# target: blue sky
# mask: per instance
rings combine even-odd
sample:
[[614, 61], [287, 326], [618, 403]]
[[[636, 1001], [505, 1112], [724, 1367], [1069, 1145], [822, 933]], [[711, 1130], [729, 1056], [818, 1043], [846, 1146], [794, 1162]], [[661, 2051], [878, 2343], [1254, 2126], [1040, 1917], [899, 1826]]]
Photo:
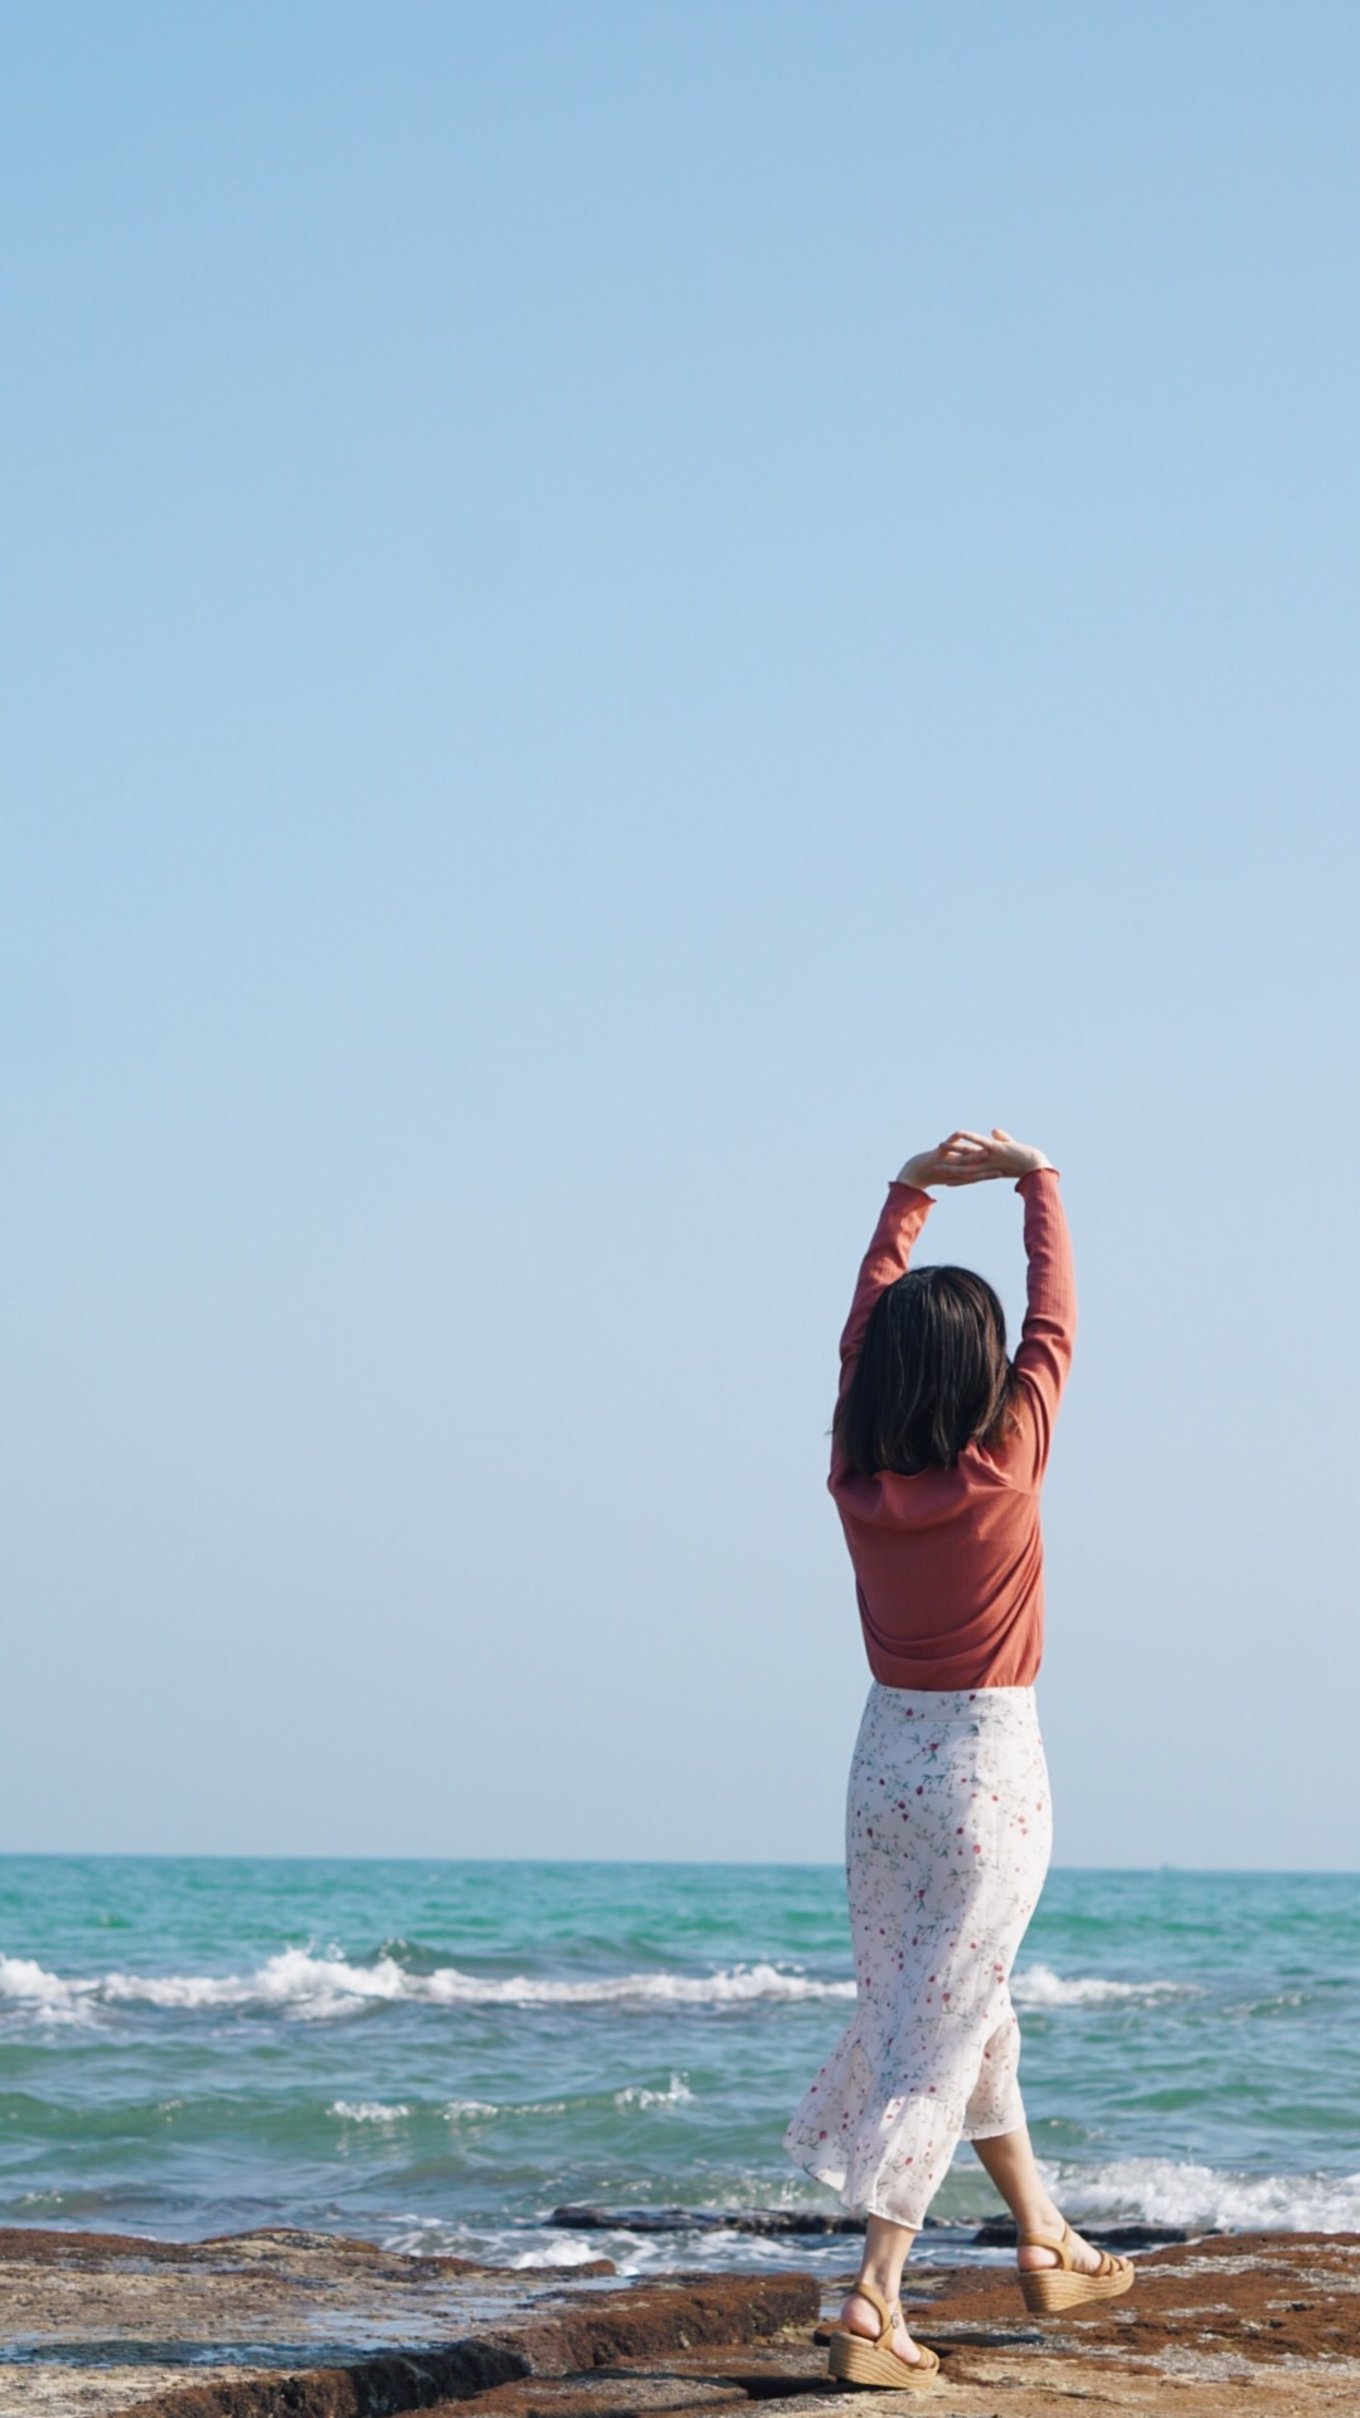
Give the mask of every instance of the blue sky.
[[[723, 5], [92, 6], [12, 12], [4, 33], [6, 810], [0, 874], [9, 1659], [0, 1830], [14, 1848], [838, 1858], [844, 1772], [866, 1682], [848, 1565], [823, 1481], [837, 1332], [887, 1175], [954, 1123], [1009, 1126], [1059, 1161], [1075, 1232], [1084, 1327], [1047, 1499], [1050, 1648], [1041, 1685], [1064, 1863], [1354, 1864], [1354, 998], [1358, 20], [1342, 6]], [[976, 1261], [1020, 1309], [1019, 1202], [990, 1187], [940, 1201], [930, 1255]]]

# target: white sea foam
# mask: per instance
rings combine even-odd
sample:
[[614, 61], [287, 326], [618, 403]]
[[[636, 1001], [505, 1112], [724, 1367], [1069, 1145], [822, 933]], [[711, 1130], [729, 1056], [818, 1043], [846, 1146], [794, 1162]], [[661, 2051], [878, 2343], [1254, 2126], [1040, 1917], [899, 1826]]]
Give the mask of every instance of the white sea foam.
[[[1360, 2177], [1313, 2174], [1254, 2176], [1169, 2160], [1129, 2159], [1094, 2167], [1042, 2162], [1043, 2177], [1065, 2211], [1078, 2223], [1140, 2222], [1180, 2227], [1190, 2233], [1266, 2231], [1360, 2231]], [[526, 2239], [521, 2225], [466, 2228], [411, 2214], [382, 2235], [384, 2247], [418, 2255], [449, 2252], [525, 2269], [610, 2257], [622, 2277], [665, 2270], [682, 2257], [686, 2267], [730, 2267], [735, 2252], [743, 2266], [788, 2265], [793, 2246], [787, 2236], [759, 2237], [706, 2228], [682, 2235], [639, 2235], [622, 2226], [582, 2234], [545, 2227]], [[845, 2264], [844, 2239], [798, 2238], [796, 2263], [827, 2274]]]
[[1181, 2227], [1191, 2232], [1276, 2230], [1337, 2232], [1360, 2230], [1360, 2173], [1344, 2176], [1314, 2173], [1256, 2176], [1167, 2160], [1131, 2158], [1092, 2168], [1075, 2165], [1044, 2168], [1067, 2213], [1079, 2221], [1137, 2221]]
[[1043, 1965], [1035, 1965], [1013, 1975], [1010, 1995], [1017, 2006], [1033, 2008], [1106, 2004], [1134, 2001], [1158, 2001], [1177, 1996], [1198, 1994], [1195, 1986], [1166, 1980], [1128, 1982], [1097, 1977], [1062, 1977]]
[[[632, 2272], [617, 2257], [620, 2238], [641, 2241], [641, 2237], [610, 2235], [607, 2250], [600, 2239], [563, 2232], [537, 2232], [527, 2248], [523, 2227], [468, 2227], [451, 2225], [442, 2219], [410, 2213], [395, 2221], [380, 2237], [383, 2249], [414, 2257], [449, 2255], [473, 2258], [499, 2266], [527, 2270], [584, 2264], [608, 2256], [614, 2259], [620, 2273]], [[657, 2246], [649, 2240], [642, 2245], [649, 2257]]]
[[0, 1956], [0, 1993], [7, 1997], [41, 2003], [50, 2003], [67, 1991], [69, 1987], [32, 1960]]
[[349, 2102], [337, 2099], [326, 2111], [332, 2118], [353, 2123], [389, 2124], [400, 2121], [410, 2114], [409, 2107], [403, 2103], [385, 2103], [374, 2101]]
[[408, 1995], [426, 1997], [438, 2003], [517, 2006], [663, 2003], [687, 2005], [721, 2005], [763, 2000], [801, 2001], [854, 1998], [854, 1981], [821, 1981], [761, 1963], [700, 1976], [661, 1972], [573, 1980], [519, 1976], [497, 1978], [473, 1977], [448, 1967], [424, 1977], [408, 1977]]
[[45, 2023], [80, 2021], [95, 1986], [66, 1982], [34, 1961], [0, 1955], [0, 2001], [8, 2001]]
[[528, 2250], [518, 2251], [506, 2257], [504, 2263], [514, 2269], [524, 2270], [559, 2265], [577, 2265], [598, 2259], [603, 2255], [598, 2243], [577, 2236], [562, 2235], [549, 2237], [547, 2241]]
[[[49, 2021], [88, 2019], [100, 2006], [141, 2005], [170, 2010], [272, 2009], [303, 2020], [325, 2020], [384, 2003], [425, 2003], [437, 2006], [719, 2006], [763, 2002], [853, 2001], [856, 1986], [851, 1979], [819, 1979], [763, 1961], [699, 1975], [664, 1971], [581, 1978], [476, 1975], [449, 1965], [424, 1974], [410, 1972], [388, 1954], [364, 1964], [351, 1963], [341, 1952], [292, 1947], [277, 1952], [252, 1973], [141, 1975], [118, 1972], [64, 1979], [31, 1960], [0, 1955], [0, 1998]], [[1012, 1994], [1018, 2006], [1038, 2009], [1161, 2000], [1196, 1993], [1194, 1986], [1161, 1979], [1133, 1982], [1089, 1976], [1064, 1977], [1041, 1964], [1025, 1968], [1013, 1977]]]
[[620, 2109], [629, 2108], [649, 2109], [687, 2104], [692, 2101], [693, 2094], [684, 2078], [674, 2072], [666, 2089], [657, 2089], [640, 2086], [626, 2086], [613, 2094], [613, 2104]]
[[582, 1979], [478, 1976], [450, 1966], [425, 1974], [410, 1973], [389, 1955], [355, 1966], [336, 1950], [322, 1956], [296, 1946], [280, 1951], [251, 1974], [146, 1976], [115, 1972], [88, 1978], [64, 1979], [29, 1961], [0, 1956], [0, 1997], [52, 2019], [86, 2016], [102, 2005], [145, 2005], [169, 2010], [272, 2009], [302, 2020], [325, 2020], [359, 2011], [367, 2005], [404, 2001], [446, 2006], [710, 2005], [854, 1998], [854, 1981], [823, 1981], [761, 1963], [703, 1975], [656, 1972]]

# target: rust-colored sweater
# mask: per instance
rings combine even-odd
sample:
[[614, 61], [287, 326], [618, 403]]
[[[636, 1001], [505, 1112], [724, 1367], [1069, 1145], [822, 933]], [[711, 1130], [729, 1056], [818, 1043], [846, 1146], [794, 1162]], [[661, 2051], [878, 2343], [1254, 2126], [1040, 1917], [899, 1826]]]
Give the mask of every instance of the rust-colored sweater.
[[[933, 1467], [916, 1475], [852, 1473], [835, 1445], [828, 1484], [839, 1511], [856, 1576], [859, 1609], [869, 1664], [877, 1680], [904, 1689], [941, 1691], [1031, 1684], [1039, 1668], [1043, 1641], [1042, 1543], [1038, 1503], [1057, 1406], [1071, 1360], [1076, 1308], [1071, 1252], [1056, 1170], [1042, 1168], [1021, 1176], [1029, 1304], [1014, 1362], [1018, 1430], [995, 1447], [967, 1446], [953, 1468]], [[907, 1269], [911, 1249], [934, 1203], [930, 1194], [894, 1181], [864, 1260], [841, 1343], [843, 1400], [876, 1299]]]

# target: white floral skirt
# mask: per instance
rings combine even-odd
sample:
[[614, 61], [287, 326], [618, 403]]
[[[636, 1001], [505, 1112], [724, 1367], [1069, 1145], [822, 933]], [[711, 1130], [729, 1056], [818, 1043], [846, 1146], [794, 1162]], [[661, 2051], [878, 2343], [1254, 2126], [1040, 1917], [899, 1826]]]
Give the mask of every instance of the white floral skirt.
[[1051, 1850], [1050, 1787], [1032, 1687], [916, 1692], [873, 1683], [867, 1700], [849, 1777], [846, 1823], [847, 1882], [858, 1991], [855, 2017], [813, 2081], [784, 2136], [789, 2156], [839, 2192], [846, 2208], [918, 2228], [960, 2141], [1011, 2132], [1025, 2121], [1018, 2082], [1019, 2034], [1008, 1985], [1016, 1953], [1040, 1897]]

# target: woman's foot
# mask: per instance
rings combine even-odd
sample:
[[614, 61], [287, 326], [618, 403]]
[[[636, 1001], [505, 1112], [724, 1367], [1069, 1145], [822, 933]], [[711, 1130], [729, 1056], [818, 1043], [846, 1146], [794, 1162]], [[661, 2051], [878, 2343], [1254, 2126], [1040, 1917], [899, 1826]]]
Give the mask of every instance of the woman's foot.
[[[1103, 2254], [1088, 2243], [1073, 2229], [1068, 2229], [1067, 2249], [1073, 2271], [1094, 2276], [1102, 2272]], [[1027, 2243], [1020, 2246], [1017, 2253], [1018, 2269], [1023, 2273], [1055, 2268], [1061, 2264], [1057, 2249]], [[1056, 2244], [1063, 2238], [1065, 2221], [1055, 2212], [1051, 2221], [1045, 2223], [1040, 2230]]]
[[[883, 2330], [883, 2322], [874, 2304], [860, 2293], [852, 2291], [844, 2303], [839, 2321], [843, 2330], [876, 2343]], [[920, 2365], [920, 2353], [901, 2318], [899, 2307], [898, 2316], [899, 2320], [885, 2349], [890, 2349], [906, 2366]]]
[[1061, 2220], [1051, 2233], [1046, 2225], [1022, 2237], [1017, 2249], [1020, 2289], [1027, 2308], [1037, 2315], [1055, 2315], [1094, 2301], [1105, 2301], [1121, 2297], [1132, 2288], [1136, 2273], [1131, 2261], [1095, 2249]]

